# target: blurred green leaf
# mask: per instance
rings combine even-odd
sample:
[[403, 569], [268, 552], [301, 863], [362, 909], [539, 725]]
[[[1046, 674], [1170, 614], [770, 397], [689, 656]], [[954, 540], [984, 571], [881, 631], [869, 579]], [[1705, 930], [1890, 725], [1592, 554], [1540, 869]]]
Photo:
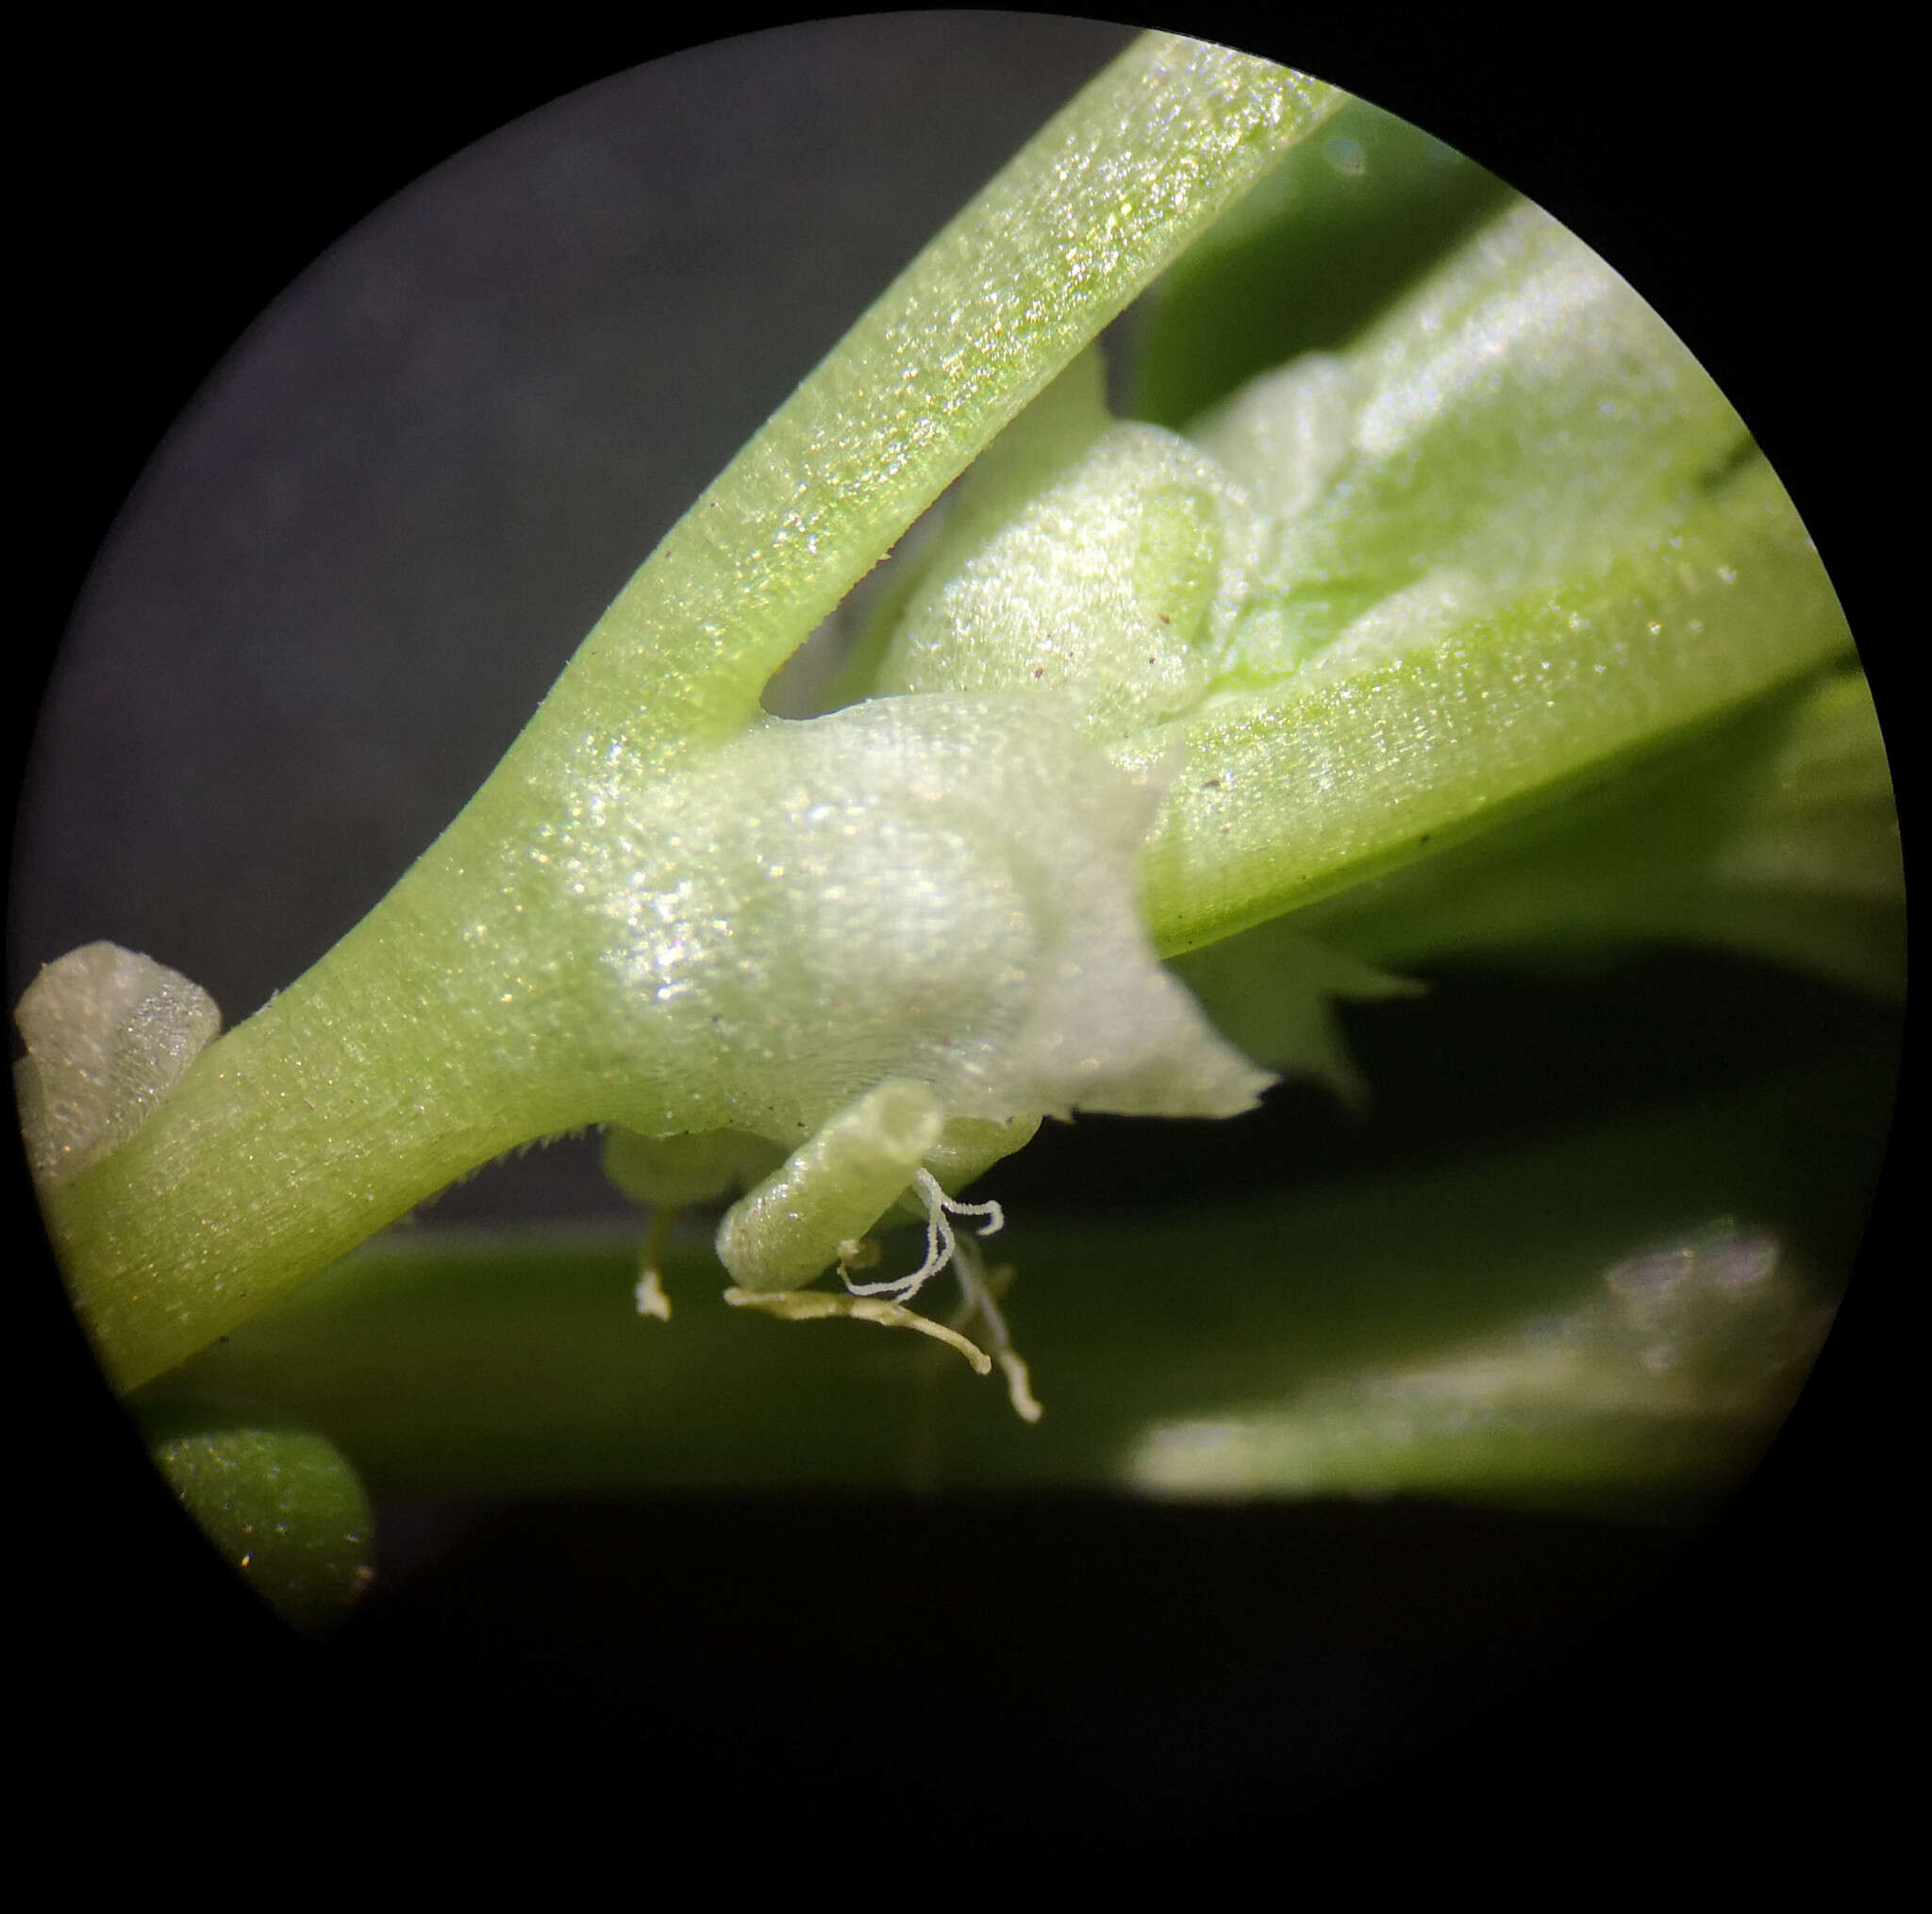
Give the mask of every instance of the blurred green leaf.
[[152, 1458], [162, 1478], [236, 1573], [286, 1621], [305, 1633], [326, 1633], [344, 1620], [373, 1580], [374, 1517], [363, 1487], [347, 1456], [319, 1430], [286, 1413], [185, 1395], [173, 1387], [138, 1406]]
[[[1528, 1144], [1212, 1208], [1065, 1218], [1016, 1212], [995, 1244], [1019, 1269], [1005, 1308], [1047, 1414], [1028, 1428], [953, 1355], [912, 1337], [851, 1323], [774, 1325], [718, 1307], [718, 1272], [703, 1243], [684, 1236], [662, 1265], [676, 1311], [668, 1325], [635, 1313], [636, 1249], [620, 1238], [391, 1238], [372, 1245], [194, 1361], [184, 1384], [278, 1398], [332, 1433], [382, 1496], [461, 1496], [750, 1485], [1095, 1486], [1216, 1493], [1428, 1492], [1506, 1503], [1613, 1507], [1719, 1492], [1751, 1466], [1802, 1377], [1851, 1261], [1886, 1126], [1890, 1059], [1876, 1055], [1828, 1062], [1756, 1087]], [[1670, 1373], [1645, 1365], [1660, 1341], [1616, 1303], [1637, 1262], [1689, 1256]], [[1247, 1428], [1225, 1442], [1211, 1459], [1200, 1430]], [[1723, 1269], [1756, 1272], [1726, 1292]], [[1194, 1478], [1174, 1464], [1193, 1442]]]
[[1359, 100], [1351, 100], [1316, 137], [1292, 155], [1165, 275], [1140, 308], [1128, 413], [1176, 429], [1252, 377], [1300, 353], [1341, 347], [1380, 312], [1397, 291], [1507, 196], [1503, 183], [1424, 131]]

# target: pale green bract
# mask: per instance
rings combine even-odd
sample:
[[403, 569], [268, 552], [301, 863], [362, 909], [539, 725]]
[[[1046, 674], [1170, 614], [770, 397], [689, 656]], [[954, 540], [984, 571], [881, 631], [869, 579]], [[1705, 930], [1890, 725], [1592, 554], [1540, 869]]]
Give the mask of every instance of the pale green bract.
[[[812, 1140], [720, 1228], [720, 1256], [745, 1290], [791, 1288], [814, 1278], [896, 1204], [920, 1168], [955, 1189], [1031, 1137], [1042, 1118], [1087, 1110], [1192, 1118], [1238, 1114], [1273, 1080], [1217, 1037], [1187, 992], [1158, 964], [1137, 906], [1138, 857], [1173, 770], [1121, 770], [1096, 748], [1136, 724], [1188, 708], [1205, 688], [1205, 657], [1238, 608], [1253, 513], [1213, 462], [1170, 432], [1107, 422], [1097, 358], [1089, 352], [1002, 436], [979, 465], [881, 668], [878, 696], [815, 721], [770, 719], [676, 788], [675, 813], [647, 829], [591, 830], [591, 843], [625, 846], [625, 868], [571, 879], [621, 925], [606, 961], [623, 988], [612, 1028], [639, 998], [686, 1034], [684, 1083], [708, 1085], [711, 1120], [779, 1146]], [[611, 1168], [632, 1195], [663, 1203], [691, 1190], [691, 1145], [614, 1150]], [[827, 1150], [825, 1128], [892, 1079], [927, 1089], [897, 1099], [896, 1142], [873, 1120], [850, 1128], [851, 1149]], [[679, 879], [626, 848], [646, 841], [704, 877]], [[800, 1231], [818, 1188], [832, 1197], [817, 1233]], [[720, 1186], [742, 1176], [741, 1159], [718, 1161]]]
[[[1060, 700], [911, 693], [804, 722], [772, 719], [717, 753], [704, 771], [633, 792], [617, 777], [594, 803], [581, 845], [546, 857], [544, 921], [576, 899], [586, 950], [594, 950], [613, 1056], [637, 1019], [651, 1018], [669, 1066], [661, 1080], [628, 1088], [610, 1114], [649, 1137], [717, 1129], [797, 1146], [888, 1079], [908, 1079], [927, 1089], [936, 1127], [865, 1216], [841, 1215], [804, 1279], [820, 1273], [899, 1197], [921, 1164], [950, 1184], [969, 1178], [1032, 1135], [1041, 1118], [1083, 1109], [1218, 1117], [1248, 1107], [1270, 1080], [1217, 1037], [1182, 987], [1159, 966], [1136, 905], [1136, 857], [1160, 796], [1084, 744]], [[769, 1273], [758, 1241], [727, 1223], [732, 1273], [746, 1289], [794, 1287], [810, 1257], [791, 1243]], [[644, 1157], [631, 1153], [625, 1186], [645, 1199], [688, 1198], [690, 1151], [677, 1150], [660, 1185]], [[834, 1184], [850, 1167], [836, 1154], [821, 1171]]]
[[127, 1140], [149, 1119], [220, 1028], [220, 1012], [209, 995], [179, 973], [109, 942], [94, 942], [71, 952], [44, 969], [24, 993], [14, 1016], [27, 1053], [15, 1065], [15, 1084], [32, 1175], [42, 1188], [57, 1188]]
[[1135, 904], [1136, 857], [1160, 796], [1080, 742], [1055, 703], [990, 695], [918, 694], [872, 702], [813, 721], [771, 720], [715, 754], [701, 772], [634, 792], [613, 778], [578, 844], [550, 857], [539, 881], [575, 900], [584, 935], [577, 948], [596, 953], [611, 1052], [624, 1054], [626, 1024], [650, 1017], [668, 1060], [660, 1077], [623, 1092], [625, 1116], [648, 1107], [650, 1127], [669, 1132], [728, 1126], [781, 1142], [811, 1129], [885, 1076], [912, 1076], [932, 1086], [949, 1116], [994, 1123], [1081, 1108], [1218, 1117], [1248, 1107], [1264, 1079], [1231, 1057], [1156, 957]]
[[1150, 425], [1110, 423], [1105, 410], [1099, 356], [1090, 351], [995, 443], [975, 469], [885, 654], [874, 689], [885, 695], [941, 691], [1064, 694], [1085, 736], [1103, 743], [1196, 706], [1208, 688], [1212, 658], [1227, 641], [1244, 599], [1262, 524], [1225, 469], [1180, 436]]

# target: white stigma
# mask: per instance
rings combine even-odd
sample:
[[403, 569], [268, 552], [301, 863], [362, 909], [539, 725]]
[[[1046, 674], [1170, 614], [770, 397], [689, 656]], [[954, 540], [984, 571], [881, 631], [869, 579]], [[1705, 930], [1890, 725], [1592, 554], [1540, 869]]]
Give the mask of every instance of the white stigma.
[[950, 1216], [980, 1216], [990, 1218], [975, 1232], [983, 1238], [996, 1233], [1005, 1226], [1003, 1209], [996, 1201], [974, 1204], [960, 1203], [946, 1194], [931, 1173], [923, 1169], [916, 1173], [915, 1183], [925, 1204], [927, 1219], [927, 1253], [920, 1268], [906, 1276], [865, 1285], [854, 1284], [841, 1269], [841, 1273], [849, 1293], [858, 1296], [890, 1295], [900, 1306], [910, 1302], [930, 1279], [951, 1263], [958, 1246]]

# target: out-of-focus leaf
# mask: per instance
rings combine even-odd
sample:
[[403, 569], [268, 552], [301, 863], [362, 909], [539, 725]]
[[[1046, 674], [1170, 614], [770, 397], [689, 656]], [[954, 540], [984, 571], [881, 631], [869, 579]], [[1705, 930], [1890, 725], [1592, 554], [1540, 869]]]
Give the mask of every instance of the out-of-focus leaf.
[[1421, 270], [1507, 196], [1502, 182], [1425, 132], [1355, 99], [1217, 225], [1159, 281], [1140, 310], [1130, 414], [1177, 428], [1252, 377], [1303, 352], [1334, 349], [1349, 341]]
[[[1320, 1414], [1323, 1466], [1257, 1468], [1215, 1490], [1262, 1494], [1408, 1490], [1508, 1503], [1614, 1506], [1721, 1490], [1738, 1477], [1774, 1429], [1851, 1262], [1886, 1127], [1889, 1060], [1858, 1057], [1715, 1098], [1514, 1149], [1210, 1209], [1077, 1219], [1014, 1213], [994, 1247], [1018, 1270], [1004, 1308], [1047, 1413], [1028, 1427], [953, 1354], [909, 1336], [846, 1322], [799, 1325], [751, 1321], [714, 1304], [721, 1274], [702, 1245], [686, 1238], [661, 1264], [677, 1310], [669, 1325], [635, 1313], [636, 1248], [616, 1239], [387, 1241], [373, 1245], [196, 1360], [183, 1383], [275, 1396], [333, 1430], [381, 1497], [789, 1484], [1105, 1485], [1149, 1489], [1147, 1455], [1177, 1428]], [[1645, 1366], [1660, 1340], [1605, 1313], [1640, 1259], [1687, 1251], [1711, 1275], [1710, 1241], [1753, 1246], [1741, 1314], [1703, 1308], [1724, 1286], [1699, 1281], [1674, 1374]], [[1404, 1443], [1373, 1417], [1334, 1406], [1388, 1402], [1388, 1379], [1431, 1375], [1435, 1423]], [[1455, 1418], [1457, 1387], [1473, 1406], [1479, 1351], [1519, 1353], [1518, 1375], [1487, 1398], [1517, 1419]], [[1570, 1369], [1547, 1357], [1568, 1332]]]
[[1577, 1497], [1625, 1498], [1638, 1506], [1662, 1490], [1709, 1491], [1748, 1470], [1795, 1397], [1829, 1327], [1831, 1310], [1789, 1266], [1788, 1251], [1773, 1232], [1742, 1232], [1724, 1220], [1610, 1264], [1594, 1292], [1566, 1307], [1512, 1321], [1463, 1344], [1405, 1365], [1321, 1379], [1294, 1396], [1169, 1422], [1148, 1428], [1128, 1465], [1131, 1478], [1150, 1491], [1199, 1497], [1406, 1492], [1559, 1506]]
[[344, 1620], [373, 1581], [374, 1519], [365, 1491], [351, 1461], [325, 1435], [289, 1414], [188, 1397], [171, 1389], [138, 1406], [154, 1465], [219, 1554], [286, 1622], [308, 1633], [326, 1633]]

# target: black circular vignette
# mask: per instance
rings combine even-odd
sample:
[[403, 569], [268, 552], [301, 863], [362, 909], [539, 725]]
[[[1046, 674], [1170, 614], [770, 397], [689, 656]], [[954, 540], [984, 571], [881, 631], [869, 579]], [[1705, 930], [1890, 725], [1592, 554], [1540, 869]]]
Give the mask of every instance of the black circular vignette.
[[[1369, 50], [1318, 22], [1292, 47], [1236, 14], [1196, 8], [1173, 24], [1306, 66], [1428, 126], [1545, 203], [1628, 275], [1700, 353], [1763, 441], [1819, 538], [1888, 713], [1898, 688], [1883, 641], [1890, 607], [1866, 495], [1888, 470], [1872, 462], [1883, 362], [1842, 289], [1887, 219], [1888, 102], [1852, 46], [1689, 53], [1668, 68], [1637, 34], [1592, 74], [1571, 44], [1541, 58], [1465, 19]], [[58, 633], [98, 543], [157, 441], [234, 339], [333, 238], [429, 166], [510, 118], [661, 48], [536, 34], [497, 55], [323, 43], [269, 86], [242, 81], [231, 50], [171, 42], [129, 50], [109, 73], [50, 64], [28, 241], [44, 267], [29, 427], [46, 536], [37, 541], [35, 630]], [[1591, 1848], [1627, 1830], [1631, 1800], [1740, 1805], [1755, 1839], [1789, 1839], [1788, 1800], [1816, 1816], [1845, 1809], [1872, 1769], [1857, 1757], [1858, 1690], [1890, 1687], [1900, 1656], [1896, 1440], [1879, 1345], [1894, 1341], [1891, 1249], [1907, 1239], [1896, 1162], [1874, 1216], [1863, 1269], [1807, 1390], [1764, 1465], [1722, 1522], [1550, 1681], [1471, 1731], [1455, 1750], [1316, 1811], [1337, 1840], [1395, 1827], [1482, 1831], [1536, 1822]], [[39, 1286], [28, 1316], [32, 1641], [52, 1672], [50, 1738], [136, 1788], [159, 1735], [191, 1758], [274, 1757], [326, 1773], [352, 1750], [367, 1785], [424, 1755], [498, 1747], [516, 1775], [573, 1746], [573, 1774], [621, 1743], [663, 1805], [689, 1804], [696, 1826], [709, 1790], [747, 1784], [740, 1743], [757, 1708], [706, 1738], [728, 1637], [664, 1673], [665, 1714], [687, 1737], [675, 1755], [639, 1754], [651, 1736], [536, 1693], [491, 1693], [459, 1643], [387, 1635], [380, 1611], [324, 1649], [287, 1639], [209, 1556], [150, 1473], [51, 1283]], [[980, 1514], [964, 1538], [927, 1528], [920, 1639], [935, 1641], [991, 1589], [1053, 1577], [1081, 1546], [1126, 1548], [1169, 1613], [1191, 1613], [1174, 1550], [1146, 1523], [1140, 1541], [1094, 1526], [1091, 1508], [1052, 1504]], [[1217, 1820], [1250, 1831], [1298, 1813], [1262, 1786], [1212, 1801], [1173, 1789], [1154, 1718], [1114, 1715], [1115, 1776], [1009, 1803], [1012, 1828], [1059, 1826], [1066, 1840], [1178, 1841]], [[815, 1543], [808, 1510], [790, 1518], [795, 1571], [843, 1589], [858, 1628], [892, 1576], [849, 1511], [829, 1511]], [[1415, 1540], [1380, 1540], [1390, 1568], [1529, 1543], [1510, 1524], [1424, 1523]], [[953, 1697], [941, 1774], [992, 1772], [1013, 1756], [999, 1723]], [[750, 1518], [735, 1522], [705, 1573], [736, 1589], [765, 1573], [771, 1540]], [[902, 1723], [899, 1693], [921, 1675], [890, 1669], [848, 1707], [850, 1736]], [[1042, 1674], [1095, 1650], [1065, 1614], [1032, 1656]], [[1218, 1617], [1227, 1640], [1263, 1656], [1270, 1616], [1258, 1603]], [[811, 1723], [765, 1719], [764, 1733], [810, 1771]], [[815, 1774], [820, 1800], [865, 1799], [872, 1775]], [[1304, 1542], [1289, 1537], [1249, 1563], [1256, 1575], [1289, 1573]], [[558, 1547], [569, 1522], [535, 1517], [521, 1545]], [[1844, 92], [1810, 113], [1794, 94], [1832, 75]], [[1568, 1573], [1589, 1575], [1589, 1537], [1569, 1537]], [[22, 1172], [16, 1241], [38, 1240]], [[1823, 141], [1832, 158], [1799, 178], [1799, 155]], [[1909, 827], [1913, 763], [1894, 752]], [[904, 1749], [884, 1745], [876, 1778], [891, 1784]], [[413, 1680], [406, 1733], [386, 1717]], [[791, 1703], [826, 1705], [803, 1676]]]

